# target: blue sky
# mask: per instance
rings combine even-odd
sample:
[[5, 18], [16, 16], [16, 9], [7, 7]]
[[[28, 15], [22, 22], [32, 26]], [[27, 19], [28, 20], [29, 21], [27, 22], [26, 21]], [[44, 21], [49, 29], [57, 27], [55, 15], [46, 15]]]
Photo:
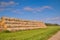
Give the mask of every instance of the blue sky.
[[48, 23], [53, 23], [60, 24], [60, 0], [0, 0], [0, 17], [4, 16], [16, 18], [19, 18], [27, 20], [33, 20], [42, 21]]

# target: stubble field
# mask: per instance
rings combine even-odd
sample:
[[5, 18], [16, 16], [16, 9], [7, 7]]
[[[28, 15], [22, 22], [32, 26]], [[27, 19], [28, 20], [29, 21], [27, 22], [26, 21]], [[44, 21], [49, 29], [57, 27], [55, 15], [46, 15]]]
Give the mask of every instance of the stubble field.
[[49, 38], [60, 30], [60, 26], [48, 26], [47, 28], [39, 29], [30, 30], [26, 30], [14, 32], [0, 32], [0, 40], [48, 40]]

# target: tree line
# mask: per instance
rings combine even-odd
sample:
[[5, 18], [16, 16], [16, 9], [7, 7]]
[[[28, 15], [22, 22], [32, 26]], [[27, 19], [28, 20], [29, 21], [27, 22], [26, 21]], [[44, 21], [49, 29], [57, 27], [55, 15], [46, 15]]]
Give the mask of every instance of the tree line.
[[45, 23], [47, 26], [60, 26], [59, 24], [57, 24]]

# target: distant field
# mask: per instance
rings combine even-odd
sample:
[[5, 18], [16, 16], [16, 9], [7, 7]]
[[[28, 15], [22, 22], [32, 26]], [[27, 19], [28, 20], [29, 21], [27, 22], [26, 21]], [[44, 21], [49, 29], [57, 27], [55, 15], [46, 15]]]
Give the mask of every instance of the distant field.
[[2, 32], [0, 32], [0, 40], [46, 40], [58, 31], [60, 30], [60, 27], [58, 26], [47, 26], [49, 27], [44, 29], [43, 27], [43, 29], [39, 29], [29, 30], [20, 31], [8, 33]]

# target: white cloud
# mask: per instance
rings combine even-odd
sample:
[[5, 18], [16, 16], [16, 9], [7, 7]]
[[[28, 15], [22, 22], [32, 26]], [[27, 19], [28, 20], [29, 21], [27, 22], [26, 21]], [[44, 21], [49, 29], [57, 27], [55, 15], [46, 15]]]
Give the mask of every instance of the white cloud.
[[55, 17], [53, 18], [48, 18], [45, 20], [54, 20], [55, 21], [60, 20], [60, 17]]
[[12, 6], [17, 5], [19, 4], [13, 1], [8, 1], [10, 2], [0, 2], [0, 6], [4, 7], [8, 6]]
[[33, 8], [29, 7], [25, 7], [24, 10], [31, 11], [33, 11]]
[[22, 11], [18, 10], [14, 9], [16, 10], [11, 10], [11, 12], [16, 13], [22, 13], [20, 12]]
[[60, 17], [54, 17], [52, 18], [47, 18], [46, 21], [47, 22], [49, 23], [60, 24]]
[[9, 8], [10, 7], [11, 9], [11, 7], [19, 5], [20, 4], [13, 1], [8, 1], [10, 2], [0, 2], [0, 11], [3, 11]]
[[49, 18], [44, 18], [40, 20], [43, 21], [47, 23], [59, 24], [60, 24], [60, 17], [51, 17], [53, 18], [47, 17]]
[[46, 9], [52, 9], [52, 7], [48, 6], [44, 6], [36, 9], [38, 11], [42, 11]]
[[42, 7], [36, 8], [26, 7], [22, 8], [26, 11], [36, 12], [40, 12], [46, 9], [52, 9], [52, 7], [48, 6], [44, 6]]
[[4, 10], [3, 8], [0, 8], [0, 12]]

